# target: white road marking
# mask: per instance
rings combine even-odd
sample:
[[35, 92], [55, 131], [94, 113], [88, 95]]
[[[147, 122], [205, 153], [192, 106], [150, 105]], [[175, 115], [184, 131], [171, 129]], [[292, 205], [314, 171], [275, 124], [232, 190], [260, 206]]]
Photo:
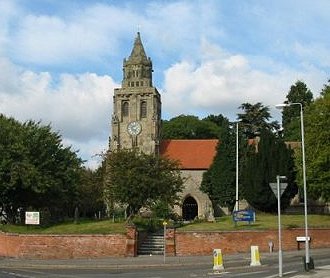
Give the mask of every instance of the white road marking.
[[35, 277], [31, 276], [15, 273], [13, 272], [9, 272], [3, 271], [1, 272], [8, 275], [10, 275], [21, 278], [33, 278]]
[[231, 275], [234, 277], [240, 277], [249, 275], [258, 274], [264, 273], [267, 271], [255, 271], [257, 272], [252, 272], [242, 273]]
[[[282, 273], [284, 277], [285, 276], [290, 274], [294, 274], [299, 272], [297, 271], [288, 271], [290, 272], [286, 272]], [[275, 275], [272, 275], [264, 277], [265, 278], [275, 278], [279, 277], [278, 274], [273, 274]]]
[[317, 269], [330, 270], [330, 265], [327, 265], [323, 266], [317, 267]]

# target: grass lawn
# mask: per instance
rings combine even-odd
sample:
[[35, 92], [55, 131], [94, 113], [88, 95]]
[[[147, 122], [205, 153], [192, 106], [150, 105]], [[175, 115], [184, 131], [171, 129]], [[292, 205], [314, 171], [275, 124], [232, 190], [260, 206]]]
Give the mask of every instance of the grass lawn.
[[[69, 222], [48, 227], [17, 225], [0, 225], [0, 230], [6, 232], [27, 234], [101, 234], [126, 233], [125, 222], [114, 222], [111, 220], [96, 221], [92, 220], [83, 220], [78, 224], [74, 224], [73, 222]], [[215, 222], [203, 222], [199, 221], [192, 223], [185, 224], [177, 229], [180, 231], [218, 231], [253, 230], [276, 229], [278, 228], [278, 219], [277, 215], [266, 214], [262, 213], [257, 213], [256, 218], [256, 222], [249, 224], [245, 222], [238, 222], [236, 227], [231, 216], [224, 216], [220, 218]], [[289, 228], [304, 228], [304, 215], [281, 215], [282, 229]], [[308, 215], [308, 228], [330, 228], [330, 215]], [[137, 221], [139, 228], [146, 229], [141, 223]]]
[[0, 230], [6, 232], [16, 233], [35, 234], [101, 234], [126, 233], [125, 222], [115, 223], [111, 220], [95, 221], [82, 221], [76, 225], [72, 222], [64, 223], [48, 227], [33, 226], [19, 225], [0, 225]]
[[[225, 216], [220, 218], [215, 222], [206, 222], [186, 224], [178, 229], [181, 231], [208, 231], [231, 230], [233, 231], [238, 230], [251, 230], [274, 229], [278, 229], [278, 216], [269, 214], [257, 213], [256, 218], [256, 222], [249, 224], [246, 222], [238, 222], [236, 227], [233, 221], [231, 216]], [[288, 228], [304, 228], [304, 215], [281, 215], [281, 223], [283, 229]], [[308, 228], [330, 228], [330, 215], [308, 215]]]

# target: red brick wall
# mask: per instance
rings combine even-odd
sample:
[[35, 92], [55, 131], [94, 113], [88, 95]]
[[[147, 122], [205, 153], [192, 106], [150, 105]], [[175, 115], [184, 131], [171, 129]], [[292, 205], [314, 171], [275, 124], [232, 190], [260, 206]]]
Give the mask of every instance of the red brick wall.
[[[24, 235], [0, 233], [0, 257], [35, 258], [47, 259], [52, 258], [56, 259], [77, 258], [90, 258], [116, 256], [135, 256], [137, 249], [137, 234], [135, 228], [128, 226], [126, 234], [101, 235]], [[166, 237], [166, 251], [168, 256], [175, 255], [179, 256], [194, 255], [211, 255], [214, 248], [221, 248], [223, 254], [227, 254], [243, 252], [250, 252], [250, 245], [258, 245], [261, 252], [268, 252], [269, 248], [268, 244], [271, 240], [274, 244], [274, 250], [276, 251], [278, 247], [277, 240], [278, 234], [278, 230], [264, 231], [215, 232], [182, 232], [172, 229], [168, 229]], [[311, 238], [311, 248], [330, 248], [330, 229], [309, 229], [309, 235]], [[293, 250], [297, 249], [296, 236], [304, 236], [304, 229], [292, 229], [288, 230], [282, 230], [282, 250]]]
[[[278, 230], [272, 230], [270, 231], [254, 231], [224, 232], [184, 232], [176, 231], [175, 241], [176, 245], [176, 249], [175, 252], [177, 256], [196, 255], [207, 255], [212, 254], [213, 249], [217, 248], [222, 249], [222, 253], [226, 254], [230, 254], [242, 252], [250, 252], [250, 245], [258, 245], [261, 252], [269, 252], [269, 241], [274, 242], [274, 250], [278, 250]], [[310, 248], [321, 248], [330, 247], [330, 229], [309, 229], [309, 235], [311, 238]], [[304, 236], [305, 229], [291, 229], [289, 230], [282, 230], [282, 250], [297, 250], [296, 236]], [[301, 246], [303, 249], [304, 245], [302, 242]]]
[[136, 251], [126, 250], [127, 239], [125, 234], [101, 235], [21, 235], [0, 233], [0, 256], [23, 258], [57, 259], [76, 258], [90, 258], [112, 256], [131, 256], [131, 253]]

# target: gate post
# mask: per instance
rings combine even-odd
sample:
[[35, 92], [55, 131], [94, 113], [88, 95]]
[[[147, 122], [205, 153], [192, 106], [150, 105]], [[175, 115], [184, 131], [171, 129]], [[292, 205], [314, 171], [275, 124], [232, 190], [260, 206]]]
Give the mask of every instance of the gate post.
[[126, 249], [125, 256], [128, 257], [136, 257], [137, 255], [137, 230], [135, 225], [133, 224], [131, 224], [126, 226]]
[[173, 227], [167, 227], [166, 229], [165, 240], [166, 255], [169, 256], [176, 256], [176, 252], [175, 237], [175, 228]]

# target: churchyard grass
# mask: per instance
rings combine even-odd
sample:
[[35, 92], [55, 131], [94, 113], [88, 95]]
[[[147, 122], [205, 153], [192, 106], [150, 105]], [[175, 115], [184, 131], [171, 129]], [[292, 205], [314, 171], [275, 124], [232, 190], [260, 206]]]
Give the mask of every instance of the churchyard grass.
[[[219, 218], [214, 222], [202, 222], [198, 221], [190, 223], [185, 224], [178, 229], [181, 231], [204, 231], [233, 230], [255, 230], [274, 229], [278, 229], [278, 216], [273, 214], [257, 213], [256, 216], [256, 221], [250, 224], [247, 222], [239, 222], [235, 225], [231, 216], [224, 216]], [[281, 223], [283, 229], [298, 228], [304, 228], [304, 215], [281, 215]], [[330, 228], [330, 215], [308, 215], [308, 224], [309, 228]]]
[[[101, 234], [124, 233], [126, 224], [124, 221], [114, 223], [112, 220], [81, 220], [78, 224], [74, 224], [73, 221], [54, 225], [47, 227], [40, 226], [12, 225], [0, 225], [0, 230], [4, 232], [31, 234]], [[225, 216], [217, 218], [215, 222], [209, 222], [200, 220], [189, 223], [185, 223], [177, 228], [180, 231], [224, 231], [247, 230], [257, 230], [278, 229], [278, 218], [276, 214], [256, 213], [256, 222], [250, 224], [246, 222], [239, 222], [235, 225], [231, 216]], [[282, 229], [299, 228], [304, 228], [304, 215], [282, 215], [281, 217]], [[330, 228], [330, 215], [308, 215], [308, 222], [309, 228]], [[144, 227], [138, 227], [139, 229], [147, 229]], [[172, 224], [169, 220], [169, 226]]]
[[111, 220], [96, 221], [90, 220], [83, 220], [76, 224], [72, 222], [68, 222], [50, 226], [49, 227], [45, 227], [34, 225], [0, 225], [0, 230], [7, 232], [14, 233], [37, 234], [102, 234], [125, 233], [126, 231], [124, 222], [115, 223]]

